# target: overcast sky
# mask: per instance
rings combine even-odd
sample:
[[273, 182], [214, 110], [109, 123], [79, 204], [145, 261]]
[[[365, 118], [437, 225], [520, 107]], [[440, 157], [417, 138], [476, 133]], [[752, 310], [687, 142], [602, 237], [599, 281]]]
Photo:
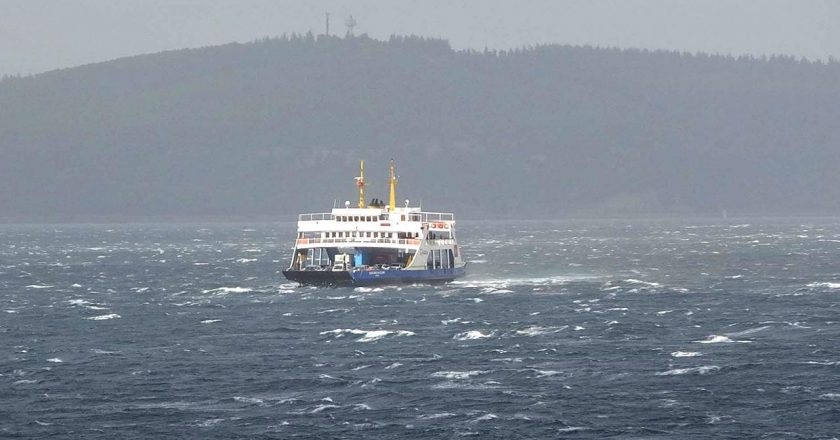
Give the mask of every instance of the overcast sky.
[[357, 21], [356, 34], [366, 33], [375, 38], [386, 38], [391, 34], [416, 34], [449, 39], [454, 48], [508, 48], [537, 43], [583, 44], [621, 47], [673, 49], [678, 51], [742, 54], [788, 54], [815, 59], [840, 58], [840, 0], [541, 0], [519, 1], [483, 0], [468, 1], [446, 0], [299, 0], [0, 0], [0, 74], [29, 74], [132, 55], [173, 49], [221, 44], [295, 32], [324, 32], [324, 12], [330, 12], [332, 33], [345, 34], [344, 19], [352, 14]]

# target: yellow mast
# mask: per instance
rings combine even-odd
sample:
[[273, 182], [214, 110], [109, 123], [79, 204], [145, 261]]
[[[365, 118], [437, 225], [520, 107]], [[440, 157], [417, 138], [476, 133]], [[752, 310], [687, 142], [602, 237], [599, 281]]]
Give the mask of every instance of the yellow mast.
[[365, 188], [364, 171], [364, 160], [360, 160], [360, 176], [355, 178], [356, 182], [359, 192], [359, 197], [358, 208], [365, 208], [365, 193], [364, 186]]
[[389, 188], [390, 192], [389, 201], [389, 211], [395, 211], [396, 193], [397, 179], [395, 171], [395, 166], [393, 158], [390, 162], [390, 169]]

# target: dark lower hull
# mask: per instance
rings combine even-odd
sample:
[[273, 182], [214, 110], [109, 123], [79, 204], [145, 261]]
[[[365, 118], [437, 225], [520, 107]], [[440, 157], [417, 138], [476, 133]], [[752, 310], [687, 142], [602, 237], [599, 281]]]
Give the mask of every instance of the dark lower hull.
[[417, 270], [395, 270], [347, 271], [303, 271], [289, 270], [283, 271], [283, 275], [289, 280], [306, 285], [331, 286], [360, 286], [429, 283], [441, 283], [451, 281], [466, 274], [465, 267], [460, 268]]

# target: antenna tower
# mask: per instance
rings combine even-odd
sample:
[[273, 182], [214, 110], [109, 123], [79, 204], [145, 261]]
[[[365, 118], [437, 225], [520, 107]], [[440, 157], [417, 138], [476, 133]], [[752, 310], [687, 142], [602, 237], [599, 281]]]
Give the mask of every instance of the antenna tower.
[[349, 15], [345, 21], [345, 26], [347, 27], [348, 31], [348, 35], [353, 36], [354, 34], [354, 29], [357, 24], [357, 22], [353, 17], [352, 15]]

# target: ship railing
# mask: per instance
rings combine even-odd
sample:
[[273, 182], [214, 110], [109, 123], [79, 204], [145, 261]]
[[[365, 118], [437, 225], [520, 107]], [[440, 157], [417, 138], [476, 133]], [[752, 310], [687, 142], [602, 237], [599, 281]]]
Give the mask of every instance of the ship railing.
[[421, 243], [421, 239], [394, 239], [382, 238], [352, 237], [348, 238], [303, 238], [295, 240], [297, 245], [324, 244], [330, 244], [334, 243], [341, 244], [347, 243], [358, 244], [391, 244], [411, 246], [416, 246]]
[[454, 221], [454, 213], [426, 212], [421, 212], [420, 214], [423, 222], [431, 222], [450, 221]]
[[329, 220], [333, 220], [333, 213], [307, 213], [305, 214], [299, 214], [298, 221], [316, 221]]
[[456, 240], [452, 239], [429, 239], [431, 240], [427, 240], [429, 244], [436, 245], [453, 245], [457, 244]]

